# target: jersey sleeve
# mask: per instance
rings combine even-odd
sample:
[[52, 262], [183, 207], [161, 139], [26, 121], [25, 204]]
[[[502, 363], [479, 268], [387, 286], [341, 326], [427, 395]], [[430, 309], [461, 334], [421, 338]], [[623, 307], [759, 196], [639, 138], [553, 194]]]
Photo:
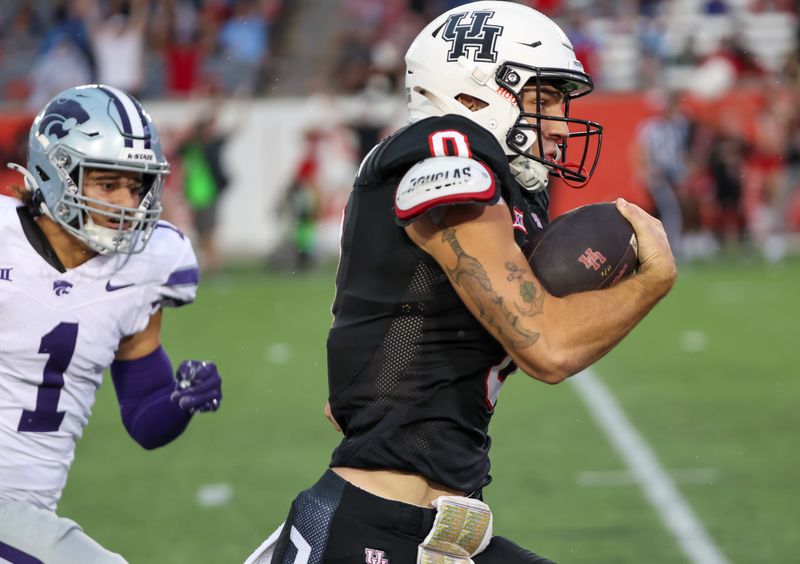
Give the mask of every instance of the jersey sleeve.
[[179, 307], [191, 303], [195, 300], [199, 279], [199, 266], [189, 238], [184, 235], [170, 224], [162, 223], [158, 227], [170, 230], [174, 233], [168, 233], [169, 251], [167, 258], [164, 262], [164, 268], [154, 286], [155, 295], [152, 304], [161, 307]]
[[[508, 169], [508, 161], [500, 145], [491, 133], [474, 122], [462, 116], [447, 115], [420, 120], [398, 132], [374, 158], [375, 176], [384, 179], [396, 178], [395, 209], [397, 222], [404, 226], [432, 209], [457, 204], [494, 204], [500, 199], [501, 187], [498, 181]], [[364, 176], [368, 179], [371, 171], [367, 169]]]
[[380, 156], [380, 167], [385, 174], [403, 176], [407, 170], [420, 161], [433, 157], [454, 156], [474, 159], [485, 163], [488, 168], [497, 174], [508, 168], [508, 161], [499, 143], [490, 132], [469, 119], [454, 115], [427, 118], [414, 123], [397, 133], [388, 144]]
[[160, 221], [145, 249], [142, 253], [133, 256], [125, 267], [129, 279], [141, 281], [136, 284], [142, 287], [137, 307], [132, 308], [132, 316], [124, 323], [123, 334], [129, 335], [135, 334], [145, 329], [151, 316], [164, 307], [178, 307], [194, 302], [199, 281], [199, 268], [190, 240], [179, 229], [164, 221]]

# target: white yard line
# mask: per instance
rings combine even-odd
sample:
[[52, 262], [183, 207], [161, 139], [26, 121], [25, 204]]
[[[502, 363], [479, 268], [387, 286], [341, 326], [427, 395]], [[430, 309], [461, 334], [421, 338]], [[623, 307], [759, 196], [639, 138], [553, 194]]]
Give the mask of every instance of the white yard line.
[[675, 486], [671, 478], [661, 466], [654, 453], [629, 420], [614, 397], [602, 382], [591, 370], [587, 370], [571, 379], [575, 388], [602, 429], [644, 491], [645, 496], [654, 507], [668, 530], [672, 533], [686, 557], [694, 564], [729, 564], [727, 560]]
[[[614, 486], [629, 486], [639, 484], [636, 478], [629, 470], [606, 471], [586, 470], [580, 472], [577, 477], [577, 483], [581, 486], [592, 487], [597, 486], [601, 487]], [[666, 470], [675, 483], [700, 484], [710, 484], [719, 476], [719, 471], [714, 468], [693, 468], [691, 469], [674, 469]]]

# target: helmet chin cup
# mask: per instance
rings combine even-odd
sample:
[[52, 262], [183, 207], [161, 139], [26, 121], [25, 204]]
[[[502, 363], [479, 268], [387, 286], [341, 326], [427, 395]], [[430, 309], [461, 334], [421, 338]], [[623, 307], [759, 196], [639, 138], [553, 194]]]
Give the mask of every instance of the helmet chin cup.
[[535, 192], [545, 189], [549, 183], [550, 167], [536, 159], [530, 158], [526, 152], [537, 140], [536, 134], [531, 130], [526, 131], [515, 127], [508, 132], [507, 139], [507, 144], [517, 152], [516, 156], [509, 160], [509, 166], [513, 176], [522, 187], [531, 192]]
[[509, 161], [509, 167], [514, 177], [521, 186], [530, 192], [537, 192], [547, 188], [549, 181], [550, 169], [542, 163], [528, 158], [522, 155], [519, 155]]

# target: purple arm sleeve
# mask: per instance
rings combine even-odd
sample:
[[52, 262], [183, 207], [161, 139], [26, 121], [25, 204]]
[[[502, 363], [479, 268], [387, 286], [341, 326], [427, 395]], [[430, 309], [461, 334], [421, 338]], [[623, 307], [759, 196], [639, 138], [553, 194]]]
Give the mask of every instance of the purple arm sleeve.
[[120, 408], [123, 423], [130, 436], [146, 449], [153, 449], [169, 443], [182, 433], [191, 419], [191, 414], [177, 407], [169, 398], [175, 387], [170, 360], [163, 348], [160, 347], [153, 352], [141, 358], [127, 361], [114, 361], [110, 369]]

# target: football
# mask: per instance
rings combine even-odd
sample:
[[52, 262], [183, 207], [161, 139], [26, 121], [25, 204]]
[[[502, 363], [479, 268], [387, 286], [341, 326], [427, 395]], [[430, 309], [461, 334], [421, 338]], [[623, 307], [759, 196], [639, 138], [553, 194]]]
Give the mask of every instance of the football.
[[532, 270], [548, 292], [558, 297], [562, 297], [572, 293], [609, 287], [634, 272], [638, 266], [638, 245], [632, 225], [619, 213], [614, 203], [598, 203], [579, 207], [556, 218], [541, 231], [535, 240], [529, 260]]

